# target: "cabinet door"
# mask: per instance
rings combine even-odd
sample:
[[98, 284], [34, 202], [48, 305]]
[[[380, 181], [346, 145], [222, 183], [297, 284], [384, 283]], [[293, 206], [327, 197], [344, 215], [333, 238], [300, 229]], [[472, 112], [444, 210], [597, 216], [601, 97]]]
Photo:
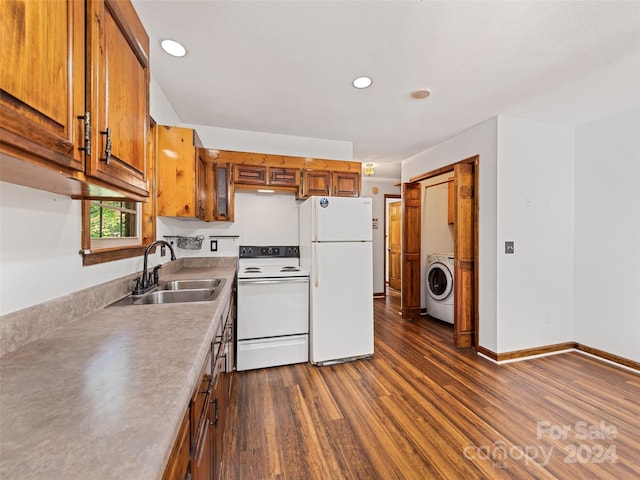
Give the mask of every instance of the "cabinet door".
[[212, 414], [210, 421], [214, 428], [212, 430], [213, 440], [212, 444], [213, 448], [212, 454], [213, 474], [212, 478], [217, 479], [220, 475], [222, 458], [224, 449], [224, 433], [226, 418], [226, 411], [228, 396], [228, 380], [227, 375], [224, 371], [226, 361], [224, 355], [219, 355], [214, 368], [214, 374], [213, 395], [215, 399], [212, 405]]
[[195, 192], [197, 203], [197, 210], [196, 217], [204, 221], [206, 218], [206, 173], [208, 162], [205, 149], [201, 148], [195, 148], [195, 155], [196, 177], [196, 192]]
[[287, 168], [269, 167], [269, 185], [280, 186], [290, 186], [295, 187], [299, 186], [299, 180], [300, 176], [299, 169], [293, 168]]
[[259, 165], [252, 165], [236, 164], [234, 171], [234, 182], [239, 184], [256, 185], [266, 185], [266, 167]]
[[322, 195], [326, 196], [330, 195], [331, 176], [329, 171], [311, 170], [303, 170], [302, 192], [302, 196], [307, 197], [315, 195]]
[[190, 423], [188, 409], [182, 423], [167, 465], [162, 480], [184, 480], [187, 474], [190, 457], [190, 440], [189, 431]]
[[214, 209], [213, 220], [220, 221], [233, 221], [234, 217], [233, 201], [234, 195], [234, 182], [232, 181], [233, 173], [233, 165], [226, 163], [214, 163], [212, 167], [213, 169], [213, 181], [214, 183], [211, 194], [214, 199]]
[[149, 127], [149, 61], [148, 57], [149, 43], [148, 37], [131, 3], [112, 0], [88, 1], [87, 30], [87, 101], [92, 119], [92, 153], [87, 157], [86, 174], [140, 195], [148, 195], [146, 168], [146, 144]]
[[84, 96], [84, 29], [85, 7], [83, 1], [18, 1], [0, 0], [0, 29], [2, 38], [0, 42], [0, 151], [16, 157], [66, 167], [73, 170], [84, 171], [84, 159], [81, 149], [84, 129], [80, 117], [84, 115]]
[[332, 191], [334, 196], [349, 197], [359, 197], [360, 193], [360, 174], [355, 172], [332, 172]]
[[200, 205], [199, 203], [200, 195], [197, 190], [203, 181], [200, 177], [200, 169], [201, 156], [197, 156], [195, 145], [195, 133], [192, 129], [176, 127], [158, 126], [156, 147], [157, 155], [157, 197], [158, 215], [162, 216], [183, 217], [198, 217]]
[[448, 211], [447, 209], [448, 224], [454, 224], [455, 220], [455, 187], [454, 178], [449, 178], [448, 181]]

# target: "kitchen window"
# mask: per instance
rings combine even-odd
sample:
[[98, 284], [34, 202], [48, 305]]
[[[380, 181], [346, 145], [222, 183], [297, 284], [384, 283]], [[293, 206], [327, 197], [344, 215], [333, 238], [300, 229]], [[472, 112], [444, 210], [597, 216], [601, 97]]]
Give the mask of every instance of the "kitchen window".
[[89, 216], [91, 245], [92, 249], [122, 246], [130, 246], [140, 245], [140, 210], [139, 203], [131, 201], [103, 201], [95, 200], [90, 202], [90, 211]]
[[83, 262], [85, 266], [144, 255], [145, 246], [155, 240], [155, 209], [153, 200], [144, 203], [138, 202], [126, 201], [84, 200], [82, 204], [82, 248]]

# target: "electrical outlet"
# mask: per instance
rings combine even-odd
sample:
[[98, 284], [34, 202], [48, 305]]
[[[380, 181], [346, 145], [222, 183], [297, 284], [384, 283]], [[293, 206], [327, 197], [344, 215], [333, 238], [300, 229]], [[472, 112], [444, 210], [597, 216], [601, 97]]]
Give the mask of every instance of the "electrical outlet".
[[212, 252], [216, 252], [218, 249], [218, 241], [216, 240], [211, 240], [210, 243], [210, 251]]
[[513, 254], [515, 253], [514, 248], [514, 241], [505, 241], [505, 254]]

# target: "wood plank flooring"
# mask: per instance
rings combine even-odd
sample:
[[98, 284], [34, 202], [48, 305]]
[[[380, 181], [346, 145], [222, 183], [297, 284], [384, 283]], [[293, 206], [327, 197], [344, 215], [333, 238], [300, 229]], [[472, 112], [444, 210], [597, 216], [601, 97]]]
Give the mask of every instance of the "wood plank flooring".
[[509, 364], [497, 365], [471, 351], [454, 348], [452, 326], [427, 318], [412, 322], [400, 318], [398, 298], [375, 299], [375, 355], [370, 359], [319, 368], [306, 364], [235, 373], [234, 377], [223, 461], [222, 479], [422, 479], [640, 479], [640, 375], [574, 352]]

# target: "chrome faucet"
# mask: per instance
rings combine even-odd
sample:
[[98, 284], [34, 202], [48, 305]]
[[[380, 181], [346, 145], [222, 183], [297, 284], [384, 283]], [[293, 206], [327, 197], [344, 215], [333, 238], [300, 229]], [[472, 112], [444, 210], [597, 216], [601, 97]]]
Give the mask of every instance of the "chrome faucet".
[[153, 273], [153, 278], [148, 278], [152, 275], [147, 276], [148, 254], [152, 248], [158, 245], [162, 245], [162, 248], [167, 247], [171, 250], [171, 260], [177, 260], [172, 246], [167, 241], [161, 240], [157, 240], [148, 245], [144, 253], [143, 270], [140, 278], [135, 279], [136, 283], [133, 293], [135, 295], [141, 295], [143, 294], [152, 287], [158, 285], [159, 278], [158, 271], [161, 266], [159, 265], [154, 268]]

